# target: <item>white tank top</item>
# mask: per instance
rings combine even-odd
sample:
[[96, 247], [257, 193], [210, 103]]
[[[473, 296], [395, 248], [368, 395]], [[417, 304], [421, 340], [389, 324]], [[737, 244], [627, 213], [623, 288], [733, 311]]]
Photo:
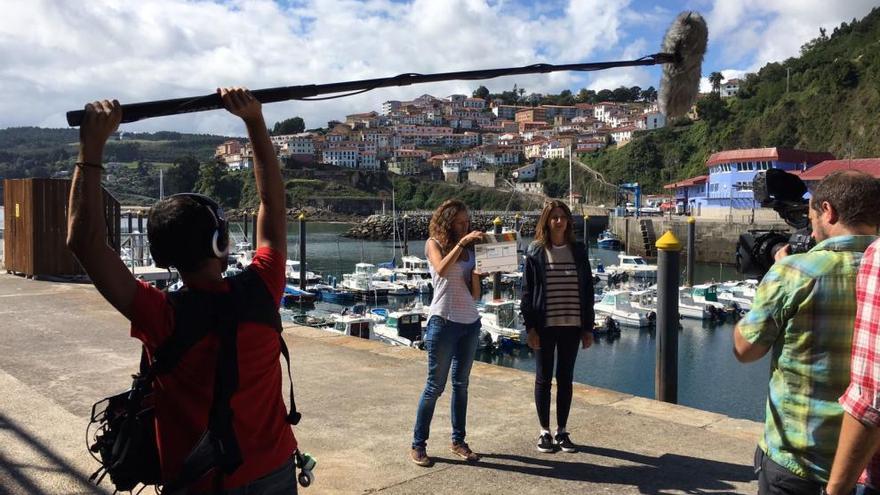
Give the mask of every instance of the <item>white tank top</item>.
[[[476, 322], [479, 318], [474, 299], [470, 291], [470, 283], [471, 273], [475, 266], [474, 253], [470, 249], [468, 261], [457, 261], [450, 266], [445, 276], [439, 276], [433, 265], [429, 260], [429, 268], [434, 289], [432, 300], [429, 310], [429, 318], [434, 315], [457, 323], [468, 324]], [[439, 246], [439, 242], [432, 238], [428, 241], [433, 241]]]

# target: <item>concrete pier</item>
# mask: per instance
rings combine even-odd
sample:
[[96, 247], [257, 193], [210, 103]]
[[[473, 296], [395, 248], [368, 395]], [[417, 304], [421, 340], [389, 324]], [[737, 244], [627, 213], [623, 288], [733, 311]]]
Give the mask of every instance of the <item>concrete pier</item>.
[[[426, 358], [424, 352], [341, 336], [315, 329], [288, 325], [285, 336], [292, 353], [297, 402], [304, 418], [295, 431], [302, 448], [319, 459], [315, 483], [300, 494], [547, 494], [645, 494], [704, 493], [749, 494], [757, 492], [750, 463], [761, 428], [757, 423], [588, 386], [576, 384], [569, 429], [573, 440], [581, 446], [578, 454], [536, 452], [538, 426], [533, 400], [533, 374], [476, 362], [470, 381], [468, 442], [484, 459], [470, 466], [449, 453], [449, 386], [436, 410], [427, 452], [437, 460], [433, 468], [423, 468], [410, 463], [408, 453], [417, 402], [426, 378]], [[139, 343], [128, 336], [128, 325], [90, 285], [43, 282], [0, 273], [0, 494], [112, 493], [107, 483], [97, 490], [86, 479], [98, 465], [86, 454], [85, 429], [92, 402], [127, 387], [139, 358]], [[578, 358], [589, 360], [589, 349]]]

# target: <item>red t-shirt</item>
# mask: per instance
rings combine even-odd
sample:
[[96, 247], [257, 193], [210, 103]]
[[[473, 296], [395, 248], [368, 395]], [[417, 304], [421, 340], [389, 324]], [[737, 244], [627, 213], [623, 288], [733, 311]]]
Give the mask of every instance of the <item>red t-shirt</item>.
[[[245, 322], [239, 324], [237, 336], [239, 375], [239, 387], [230, 400], [234, 416], [233, 425], [241, 451], [243, 462], [234, 473], [223, 478], [223, 488], [230, 489], [246, 484], [275, 470], [291, 457], [297, 446], [291, 427], [285, 420], [287, 412], [283, 397], [279, 339], [276, 331], [271, 326]], [[164, 480], [176, 480], [184, 460], [206, 429], [213, 393], [219, 344], [217, 336], [209, 334], [188, 351], [173, 370], [157, 378], [154, 385], [156, 402], [157, 434], [161, 467]], [[140, 281], [133, 303], [131, 335], [145, 343], [149, 356], [172, 333], [174, 321], [173, 311], [165, 293]], [[257, 250], [250, 266], [258, 272], [276, 303], [280, 303], [285, 283], [285, 260], [277, 251], [264, 247]], [[210, 492], [213, 488], [213, 475], [209, 474], [191, 488], [196, 492]], [[225, 292], [229, 290], [228, 283], [224, 281], [209, 287], [192, 287], [202, 290]]]

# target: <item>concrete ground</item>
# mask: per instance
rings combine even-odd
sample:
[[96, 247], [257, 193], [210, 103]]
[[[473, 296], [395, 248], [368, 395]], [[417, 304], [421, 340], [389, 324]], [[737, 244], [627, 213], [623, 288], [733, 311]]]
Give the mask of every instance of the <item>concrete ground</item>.
[[[407, 460], [416, 407], [425, 379], [425, 353], [336, 335], [321, 330], [289, 326], [285, 336], [292, 351], [297, 403], [305, 418], [295, 430], [302, 448], [318, 458], [315, 483], [300, 494], [429, 494], [566, 493], [663, 494], [680, 493], [747, 494], [757, 492], [750, 463], [760, 429], [757, 423], [577, 384], [569, 427], [580, 453], [541, 454], [534, 449], [538, 429], [533, 400], [533, 376], [529, 373], [475, 362], [470, 384], [468, 442], [484, 459], [473, 466], [460, 462], [449, 452], [449, 388], [436, 409], [428, 452], [437, 459], [434, 468], [421, 468]], [[0, 283], [0, 494], [111, 493], [106, 483], [97, 489], [86, 480], [97, 466], [85, 450], [85, 428], [93, 401], [126, 388], [139, 359], [139, 344], [128, 336], [128, 326], [90, 285], [35, 281], [3, 274]]]

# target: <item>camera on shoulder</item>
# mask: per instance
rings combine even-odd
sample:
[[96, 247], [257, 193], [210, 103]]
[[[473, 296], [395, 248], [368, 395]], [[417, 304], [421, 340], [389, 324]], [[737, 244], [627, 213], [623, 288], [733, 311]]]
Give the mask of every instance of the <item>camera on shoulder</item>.
[[787, 224], [795, 229], [794, 233], [782, 230], [750, 230], [740, 236], [736, 249], [736, 269], [744, 275], [759, 278], [763, 277], [775, 261], [774, 255], [787, 244], [791, 246], [790, 254], [806, 253], [815, 245], [809, 218], [809, 202], [803, 197], [807, 191], [806, 185], [797, 176], [778, 169], [770, 169], [756, 175], [753, 180], [754, 199], [763, 207], [773, 209]]

